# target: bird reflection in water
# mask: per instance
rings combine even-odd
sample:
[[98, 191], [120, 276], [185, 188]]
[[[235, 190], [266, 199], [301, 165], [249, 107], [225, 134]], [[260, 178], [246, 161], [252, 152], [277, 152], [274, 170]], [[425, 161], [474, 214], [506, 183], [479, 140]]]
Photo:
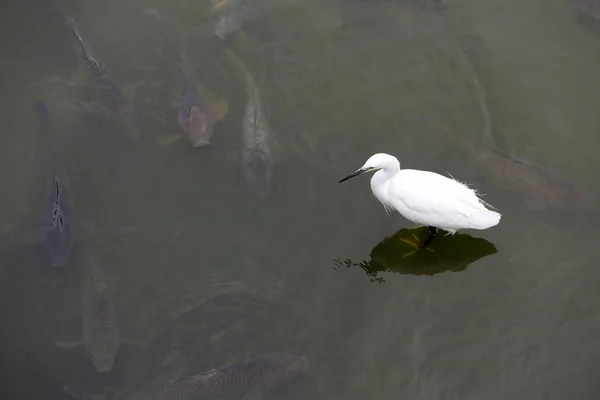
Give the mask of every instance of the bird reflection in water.
[[421, 250], [416, 250], [420, 247], [414, 243], [424, 242], [429, 233], [426, 226], [409, 229], [401, 229], [391, 236], [383, 239], [370, 251], [370, 260], [357, 263], [348, 259], [344, 260], [336, 259], [334, 269], [357, 267], [361, 268], [373, 282], [382, 283], [386, 280], [379, 275], [385, 272], [390, 272], [408, 275], [433, 275], [449, 271], [457, 272], [464, 270], [471, 264], [487, 256], [497, 253], [497, 248], [488, 240], [481, 238], [476, 238], [464, 233], [458, 233], [453, 236], [447, 235], [441, 235]]

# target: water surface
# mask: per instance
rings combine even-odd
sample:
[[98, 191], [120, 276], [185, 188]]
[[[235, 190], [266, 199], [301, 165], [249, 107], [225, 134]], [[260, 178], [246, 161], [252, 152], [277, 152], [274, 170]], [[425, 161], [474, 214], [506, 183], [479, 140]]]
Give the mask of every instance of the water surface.
[[[165, 383], [172, 377], [190, 375], [273, 351], [304, 355], [312, 362], [308, 378], [270, 397], [285, 399], [597, 399], [600, 358], [596, 215], [582, 215], [577, 205], [559, 211], [531, 209], [520, 192], [506, 190], [486, 168], [458, 155], [443, 137], [444, 127], [472, 139], [490, 139], [503, 152], [537, 163], [586, 189], [598, 199], [600, 105], [600, 34], [572, 16], [577, 4], [566, 1], [475, 1], [377, 0], [256, 2], [260, 20], [243, 28], [244, 35], [223, 41], [212, 34], [208, 1], [68, 1], [63, 3], [121, 85], [134, 86], [133, 103], [140, 117], [140, 139], [129, 143], [118, 136], [94, 94], [79, 79], [76, 56], [66, 26], [50, 0], [12, 1], [2, 14], [1, 64], [0, 203], [1, 364], [8, 372], [2, 390], [13, 399], [62, 398], [61, 388], [80, 398], [116, 398], [117, 393]], [[499, 251], [458, 270], [426, 275], [384, 273], [385, 283], [372, 282], [360, 268], [335, 268], [337, 259], [364, 261], [379, 242], [411, 224], [396, 215], [388, 216], [370, 193], [367, 177], [338, 185], [337, 181], [380, 150], [396, 155], [404, 167], [446, 172], [477, 187], [504, 216], [493, 230], [466, 232], [491, 242]], [[39, 136], [31, 107], [36, 100], [46, 100], [66, 152], [78, 250], [66, 272], [49, 271], [32, 240], [21, 240], [36, 217], [39, 191], [47, 175], [43, 162], [48, 150]], [[189, 50], [202, 84], [229, 101], [229, 113], [216, 127], [210, 148], [191, 149], [185, 140], [164, 147], [157, 139], [178, 131], [174, 101], [179, 90], [177, 34], [154, 15], [175, 16], [191, 33]], [[81, 348], [58, 349], [55, 340], [80, 334], [80, 279], [85, 254], [101, 263], [114, 300], [122, 342], [112, 372], [98, 375]], [[260, 199], [245, 184], [241, 166], [241, 122], [245, 98], [242, 86], [219, 59], [222, 46], [233, 48], [255, 77], [273, 130], [273, 148], [276, 161], [273, 191]], [[156, 340], [175, 337], [179, 347]]]

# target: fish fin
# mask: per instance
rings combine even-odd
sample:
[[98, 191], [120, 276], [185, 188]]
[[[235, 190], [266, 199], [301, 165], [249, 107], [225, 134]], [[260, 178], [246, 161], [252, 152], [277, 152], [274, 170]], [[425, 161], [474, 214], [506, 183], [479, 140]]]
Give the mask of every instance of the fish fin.
[[82, 346], [82, 341], [80, 340], [72, 340], [74, 341], [68, 340], [55, 340], [54, 342], [55, 346], [63, 349], [67, 349], [74, 348]]
[[171, 145], [184, 137], [181, 134], [177, 133], [172, 133], [174, 134], [170, 134], [164, 135], [162, 136], [157, 139], [157, 143], [162, 146], [167, 146]]
[[215, 124], [224, 118], [227, 114], [229, 110], [228, 106], [228, 102], [224, 99], [214, 99], [209, 100], [209, 105], [212, 119], [212, 123]]
[[128, 84], [124, 84], [121, 88], [122, 92], [126, 99], [130, 102], [132, 102], [135, 96], [136, 92], [135, 84], [129, 83]]

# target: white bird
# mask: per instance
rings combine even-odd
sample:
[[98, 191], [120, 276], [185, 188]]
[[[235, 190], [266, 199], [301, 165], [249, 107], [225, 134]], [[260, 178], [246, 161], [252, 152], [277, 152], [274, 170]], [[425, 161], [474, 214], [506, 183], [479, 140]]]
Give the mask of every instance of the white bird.
[[398, 159], [390, 154], [379, 153], [370, 157], [361, 168], [339, 181], [340, 183], [366, 172], [377, 170], [371, 179], [371, 189], [373, 194], [382, 204], [387, 212], [395, 210], [405, 218], [415, 224], [429, 226], [429, 236], [422, 246], [426, 246], [438, 233], [438, 228], [444, 230], [453, 235], [458, 229], [472, 229], [481, 230], [490, 228], [498, 224], [501, 218], [501, 214], [486, 208], [491, 206], [479, 198], [475, 190], [460, 182], [433, 172], [410, 169], [401, 169]]

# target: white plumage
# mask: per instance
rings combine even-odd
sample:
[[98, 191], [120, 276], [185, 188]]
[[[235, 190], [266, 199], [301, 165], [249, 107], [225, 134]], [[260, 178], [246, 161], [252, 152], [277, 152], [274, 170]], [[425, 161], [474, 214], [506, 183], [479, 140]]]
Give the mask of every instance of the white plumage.
[[502, 215], [485, 207], [490, 206], [478, 197], [476, 191], [458, 181], [433, 172], [409, 169], [400, 169], [400, 164], [396, 157], [383, 153], [378, 153], [370, 157], [361, 168], [354, 173], [343, 179], [340, 182], [369, 171], [378, 170], [371, 179], [371, 188], [374, 195], [383, 205], [387, 212], [395, 210], [408, 220], [419, 225], [424, 225], [441, 229], [453, 234], [460, 229], [471, 229], [482, 230], [498, 225]]

